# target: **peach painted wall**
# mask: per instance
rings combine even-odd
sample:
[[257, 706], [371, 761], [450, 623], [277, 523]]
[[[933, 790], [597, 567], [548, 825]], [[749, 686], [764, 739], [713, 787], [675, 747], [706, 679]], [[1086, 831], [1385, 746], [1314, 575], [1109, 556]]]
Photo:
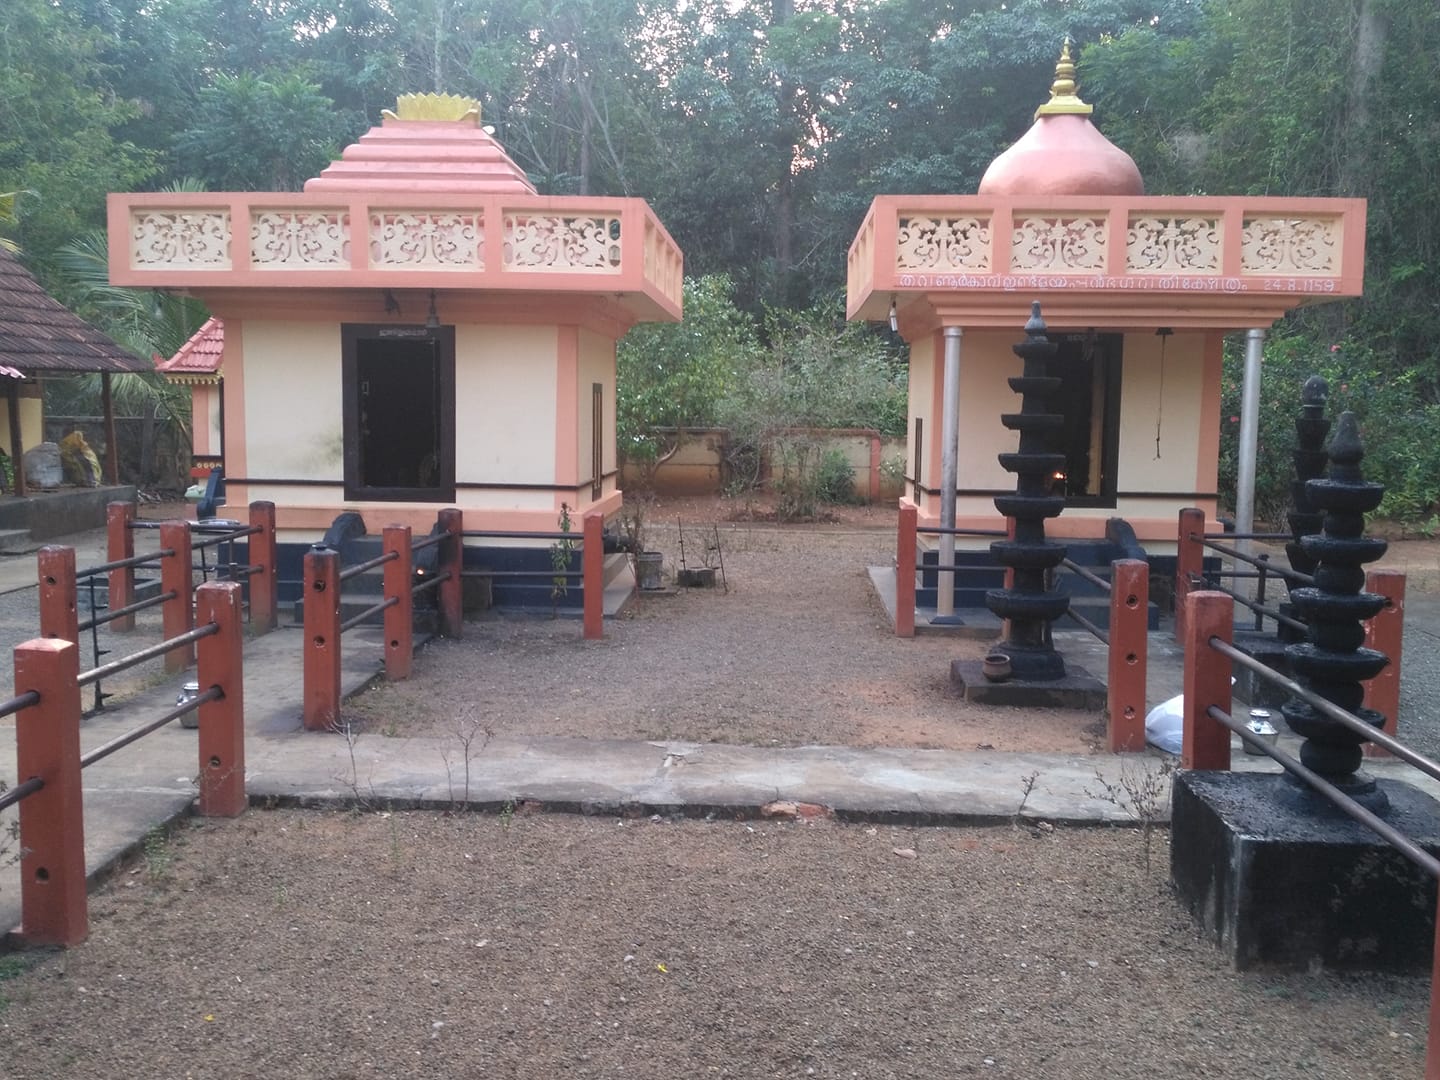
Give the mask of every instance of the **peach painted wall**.
[[338, 323], [247, 320], [244, 326], [244, 415], [246, 419], [246, 476], [258, 478], [299, 478], [343, 482], [343, 421], [341, 383], [341, 343]]
[[213, 383], [192, 384], [192, 449], [196, 456], [219, 456], [221, 449], [220, 387]]

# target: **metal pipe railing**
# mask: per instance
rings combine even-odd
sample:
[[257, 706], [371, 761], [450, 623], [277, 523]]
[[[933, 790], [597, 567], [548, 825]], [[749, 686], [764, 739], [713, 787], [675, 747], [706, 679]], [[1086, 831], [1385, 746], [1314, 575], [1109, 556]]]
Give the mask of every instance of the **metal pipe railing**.
[[224, 696], [219, 687], [213, 686], [195, 697], [187, 699], [165, 714], [95, 748], [81, 756], [80, 763], [84, 769], [167, 724], [198, 709], [204, 703], [219, 700]]
[[[1248, 727], [1217, 706], [1211, 705], [1205, 710], [1209, 717], [1239, 736], [1245, 742], [1258, 748], [1281, 765], [1287, 771], [1299, 777], [1349, 817], [1370, 829], [1433, 877], [1440, 881], [1440, 861], [1421, 848], [1403, 834], [1371, 812], [1295, 758], [1252, 733]], [[1216, 640], [1212, 638], [1212, 648]]]
[[1372, 726], [1290, 678], [1278, 672], [1219, 638], [1211, 637], [1208, 642], [1211, 648], [1270, 683], [1308, 704], [1317, 711], [1393, 754], [1434, 779], [1440, 780], [1440, 764], [1410, 748], [1382, 730]]
[[146, 661], [160, 657], [176, 648], [193, 643], [218, 632], [218, 626], [213, 622], [180, 634], [111, 662], [80, 673], [77, 682], [82, 686], [128, 669]]

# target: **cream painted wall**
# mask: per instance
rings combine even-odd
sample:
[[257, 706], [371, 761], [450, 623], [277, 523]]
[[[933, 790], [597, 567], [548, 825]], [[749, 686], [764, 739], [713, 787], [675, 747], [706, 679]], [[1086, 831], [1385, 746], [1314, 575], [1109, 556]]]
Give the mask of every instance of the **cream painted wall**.
[[[1176, 333], [1165, 342], [1162, 401], [1161, 338], [1144, 332], [1126, 335], [1124, 340], [1118, 488], [1122, 491], [1193, 492], [1197, 477], [1200, 414], [1205, 393], [1219, 393], [1219, 387], [1204, 387], [1204, 334]], [[1158, 460], [1156, 442], [1156, 419], [1160, 419], [1160, 439]]]
[[577, 446], [579, 458], [577, 476], [583, 481], [592, 477], [592, 387], [595, 382], [603, 386], [601, 443], [602, 447], [601, 476], [616, 468], [615, 446], [615, 342], [601, 335], [581, 329], [579, 337], [579, 363], [578, 408], [579, 434]]
[[247, 320], [244, 325], [244, 410], [246, 422], [246, 473], [255, 478], [300, 478], [341, 481], [343, 477], [343, 421], [341, 387], [341, 346], [339, 325], [331, 323]]
[[[936, 445], [934, 438], [938, 434], [940, 419], [935, 410], [938, 403], [931, 398], [936, 363], [934, 335], [928, 334], [911, 344], [908, 383], [907, 453], [905, 475], [918, 480], [922, 487], [938, 487], [940, 464], [932, 461], [931, 445]], [[914, 435], [916, 417], [923, 420], [922, 475], [917, 478], [912, 476], [915, 457]]]
[[[38, 385], [33, 392], [35, 396], [26, 396], [32, 392], [27, 386], [19, 398], [18, 403], [22, 452], [40, 444], [43, 440], [43, 404]], [[8, 408], [0, 403], [0, 447], [7, 456], [10, 452], [10, 430]]]
[[1018, 435], [1003, 427], [1001, 413], [1019, 411], [1020, 399], [1008, 385], [1007, 377], [1021, 375], [1022, 363], [1010, 349], [1020, 338], [1011, 331], [966, 331], [961, 340], [958, 481], [959, 489], [1012, 489], [1015, 478], [999, 465], [997, 454], [1013, 451], [1018, 447]]
[[[456, 327], [456, 481], [463, 483], [518, 483], [553, 484], [556, 473], [556, 424], [555, 391], [558, 334], [555, 326], [506, 326], [469, 324]], [[467, 492], [465, 503], [471, 505], [475, 496]]]

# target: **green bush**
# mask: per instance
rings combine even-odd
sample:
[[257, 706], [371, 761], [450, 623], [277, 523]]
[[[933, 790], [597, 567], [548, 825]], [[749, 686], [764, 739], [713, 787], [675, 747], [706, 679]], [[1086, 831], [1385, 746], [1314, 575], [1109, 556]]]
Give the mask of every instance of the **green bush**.
[[[1334, 422], [1343, 411], [1353, 411], [1360, 423], [1366, 453], [1362, 465], [1367, 480], [1383, 484], [1387, 493], [1376, 514], [1404, 523], [1421, 524], [1435, 515], [1440, 497], [1440, 404], [1428, 399], [1427, 383], [1417, 369], [1386, 373], [1376, 353], [1362, 342], [1320, 343], [1304, 334], [1277, 335], [1267, 342], [1262, 370], [1256, 473], [1256, 518], [1283, 527], [1290, 500], [1296, 418], [1300, 412], [1302, 384], [1315, 373], [1325, 377], [1330, 390], [1325, 414]], [[1220, 483], [1222, 499], [1236, 488], [1243, 359], [1240, 347], [1226, 350], [1222, 388]]]
[[844, 505], [855, 503], [857, 499], [854, 484], [854, 470], [840, 450], [831, 449], [824, 452], [814, 471], [814, 477], [818, 500], [823, 503]]

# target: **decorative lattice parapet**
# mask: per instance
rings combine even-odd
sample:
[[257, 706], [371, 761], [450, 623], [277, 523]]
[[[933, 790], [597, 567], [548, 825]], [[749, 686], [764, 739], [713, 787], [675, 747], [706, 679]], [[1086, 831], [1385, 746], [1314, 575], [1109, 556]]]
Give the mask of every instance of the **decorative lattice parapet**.
[[348, 213], [339, 208], [296, 211], [283, 209], [256, 211], [250, 223], [250, 262], [257, 269], [344, 267], [350, 264], [350, 225]]
[[1220, 220], [1217, 216], [1167, 217], [1131, 214], [1127, 233], [1126, 270], [1132, 274], [1169, 274], [1218, 273], [1221, 268]]
[[158, 209], [135, 212], [130, 219], [130, 252], [133, 265], [142, 268], [225, 270], [232, 267], [230, 213], [223, 209], [171, 210]]
[[[1361, 707], [1365, 695], [1362, 681], [1376, 677], [1389, 662], [1384, 653], [1363, 647], [1365, 621], [1385, 607], [1385, 597], [1363, 591], [1365, 576], [1364, 565], [1381, 557], [1388, 546], [1384, 540], [1364, 536], [1365, 514], [1379, 506], [1385, 487], [1364, 481], [1361, 466], [1363, 450], [1354, 413], [1341, 414], [1329, 451], [1330, 477], [1308, 480], [1305, 487], [1310, 502], [1324, 514], [1322, 533], [1303, 536], [1299, 545], [1316, 563], [1314, 587], [1293, 589], [1290, 599], [1309, 626], [1308, 641], [1288, 646], [1285, 652], [1300, 685], [1379, 729], [1385, 720], [1379, 712]], [[1350, 789], [1368, 790], [1370, 783], [1354, 775], [1362, 760], [1362, 738], [1300, 699], [1292, 698], [1281, 709], [1290, 728], [1304, 738], [1300, 761], [1331, 782]]]
[[506, 214], [504, 220], [504, 263], [507, 268], [522, 271], [563, 271], [589, 273], [617, 273], [621, 263], [621, 221], [619, 217], [516, 214]]
[[1243, 225], [1241, 273], [1272, 275], [1317, 276], [1334, 276], [1340, 272], [1341, 232], [1339, 219], [1332, 217], [1246, 216]]
[[312, 193], [154, 193], [110, 197], [110, 277], [118, 286], [170, 288], [452, 288], [597, 294], [628, 309], [640, 320], [679, 318], [682, 309], [683, 255], [649, 207], [640, 199], [410, 193], [326, 192]]
[[1014, 539], [994, 542], [990, 550], [1000, 564], [1013, 570], [1013, 586], [986, 592], [986, 607], [1007, 622], [1007, 632], [996, 650], [1010, 657], [1014, 676], [1024, 680], [1058, 680], [1066, 675], [1063, 659], [1050, 642], [1050, 624], [1069, 609], [1069, 595], [1047, 588], [1047, 574], [1065, 558], [1066, 548], [1045, 538], [1045, 519], [1059, 515], [1065, 507], [1065, 496], [1052, 493], [1052, 478], [1065, 468], [1065, 454], [1055, 451], [1056, 434], [1064, 425], [1063, 415], [1046, 411], [1046, 402], [1061, 390], [1062, 382], [1049, 368], [1059, 347], [1048, 338], [1038, 301], [1025, 327], [1026, 341], [1011, 348], [1024, 362], [1022, 376], [1008, 378], [1008, 385], [1021, 396], [1021, 412], [1001, 416], [1005, 428], [1019, 432], [1019, 451], [998, 455], [1001, 466], [1018, 477], [1015, 494], [995, 497], [995, 505], [1001, 514], [1014, 520]]
[[882, 196], [875, 199], [847, 255], [847, 312], [851, 318], [884, 321], [892, 304], [905, 311], [917, 299], [968, 327], [1006, 327], [1012, 301], [999, 298], [1019, 292], [1042, 296], [1053, 320], [1090, 325], [1098, 318], [1115, 327], [1233, 330], [1237, 327], [1264, 326], [1301, 305], [1360, 295], [1363, 287], [1365, 203], [1356, 199], [1289, 199], [1276, 197], [1066, 196], [1044, 197], [989, 194], [968, 196]]
[[1328, 393], [1328, 385], [1323, 377], [1315, 375], [1307, 379], [1302, 390], [1302, 408], [1296, 419], [1297, 445], [1292, 454], [1294, 477], [1291, 482], [1291, 508], [1286, 514], [1292, 538], [1285, 548], [1291, 568], [1300, 573], [1312, 575], [1317, 564], [1315, 558], [1305, 551], [1302, 542], [1304, 536], [1321, 533], [1324, 514], [1311, 500], [1307, 486], [1310, 481], [1323, 477], [1328, 463], [1328, 455], [1324, 443], [1330, 428], [1330, 421], [1324, 414]]
[[1017, 219], [1012, 234], [1010, 265], [1016, 272], [1041, 271], [1049, 273], [1083, 272], [1103, 273], [1107, 265], [1108, 232], [1104, 215], [1085, 214], [1078, 216], [1028, 216]]
[[457, 270], [480, 270], [485, 266], [485, 236], [481, 215], [477, 212], [446, 212], [419, 210], [396, 210], [371, 214], [370, 260], [373, 268], [387, 268]]
[[989, 216], [931, 216], [918, 214], [911, 216], [901, 216], [898, 223], [897, 268], [914, 270], [949, 270], [988, 271], [991, 267], [991, 238]]

